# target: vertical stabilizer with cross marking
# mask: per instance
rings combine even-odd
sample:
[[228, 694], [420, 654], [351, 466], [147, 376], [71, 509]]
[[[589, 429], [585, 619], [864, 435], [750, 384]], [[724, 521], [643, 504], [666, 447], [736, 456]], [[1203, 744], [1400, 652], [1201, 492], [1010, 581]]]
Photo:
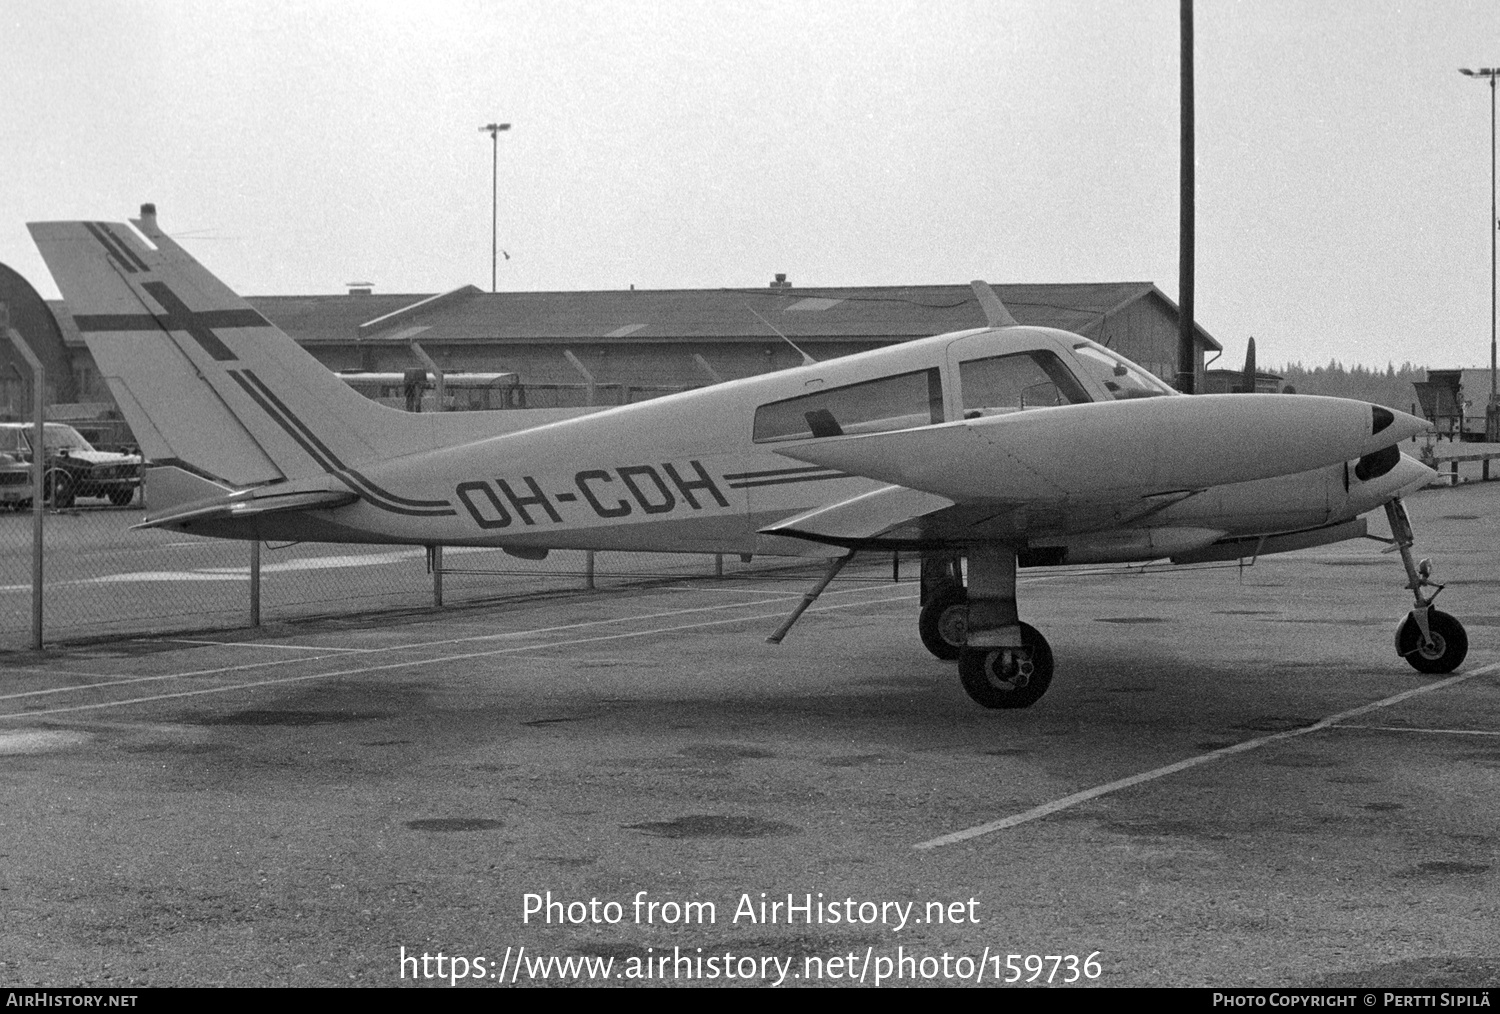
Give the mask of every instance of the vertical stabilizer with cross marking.
[[[330, 474], [359, 490], [363, 482], [359, 467], [421, 447], [420, 424], [355, 392], [210, 273], [157, 227], [153, 207], [146, 205], [134, 227], [108, 222], [35, 222], [28, 226], [89, 348], [148, 457], [158, 462], [177, 462], [236, 486]], [[426, 502], [393, 499], [420, 510]], [[385, 492], [360, 490], [380, 498]]]

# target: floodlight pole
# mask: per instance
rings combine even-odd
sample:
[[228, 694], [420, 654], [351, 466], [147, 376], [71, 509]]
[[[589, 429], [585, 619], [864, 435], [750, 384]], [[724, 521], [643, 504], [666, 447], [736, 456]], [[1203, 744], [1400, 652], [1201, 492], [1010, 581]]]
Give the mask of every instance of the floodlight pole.
[[479, 128], [481, 132], [488, 132], [492, 138], [492, 281], [491, 290], [493, 294], [496, 290], [497, 258], [498, 244], [498, 134], [511, 128], [510, 123], [491, 123]]
[[1500, 74], [1500, 68], [1482, 68], [1477, 71], [1463, 68], [1459, 71], [1467, 77], [1488, 78], [1491, 90], [1491, 145], [1492, 165], [1491, 196], [1492, 200], [1489, 230], [1491, 241], [1491, 285], [1492, 293], [1491, 326], [1492, 336], [1490, 354], [1491, 392], [1486, 414], [1486, 430], [1493, 430], [1492, 419], [1500, 410], [1500, 388], [1497, 384], [1497, 288], [1496, 234], [1500, 229], [1500, 219], [1497, 215], [1496, 196], [1496, 79]]

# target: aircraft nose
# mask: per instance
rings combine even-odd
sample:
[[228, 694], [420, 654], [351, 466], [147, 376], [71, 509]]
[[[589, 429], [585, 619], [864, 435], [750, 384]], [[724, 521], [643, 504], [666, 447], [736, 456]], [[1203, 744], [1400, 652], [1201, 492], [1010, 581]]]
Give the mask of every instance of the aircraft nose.
[[1386, 433], [1393, 441], [1405, 440], [1434, 430], [1433, 424], [1424, 419], [1399, 411], [1376, 405], [1371, 405], [1371, 435]]

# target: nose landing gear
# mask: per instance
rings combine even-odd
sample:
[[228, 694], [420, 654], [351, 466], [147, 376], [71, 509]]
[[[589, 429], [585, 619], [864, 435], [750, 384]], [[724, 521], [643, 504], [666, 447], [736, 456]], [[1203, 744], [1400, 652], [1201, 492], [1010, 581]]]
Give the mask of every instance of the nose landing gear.
[[[1430, 674], [1446, 674], [1456, 669], [1466, 657], [1468, 645], [1465, 629], [1455, 617], [1431, 607], [1432, 603], [1445, 586], [1431, 581], [1431, 564], [1429, 560], [1415, 561], [1412, 551], [1414, 538], [1409, 518], [1400, 499], [1396, 498], [1386, 503], [1385, 508], [1392, 535], [1392, 546], [1400, 553], [1408, 578], [1407, 588], [1413, 593], [1415, 604], [1395, 634], [1395, 649], [1415, 670]], [[1435, 589], [1424, 596], [1425, 587]]]

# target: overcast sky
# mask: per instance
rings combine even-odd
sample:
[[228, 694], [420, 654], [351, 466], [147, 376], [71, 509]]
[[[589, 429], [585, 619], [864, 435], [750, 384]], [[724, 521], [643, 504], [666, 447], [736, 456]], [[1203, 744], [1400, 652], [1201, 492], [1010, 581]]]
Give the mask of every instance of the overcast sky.
[[[23, 223], [61, 217], [122, 220], [154, 200], [164, 228], [244, 295], [333, 293], [362, 280], [385, 292], [432, 292], [490, 281], [491, 145], [483, 123], [511, 121], [499, 144], [501, 290], [762, 286], [782, 271], [798, 286], [995, 282], [1152, 281], [1174, 300], [1178, 291], [1178, 0], [1028, 0], [375, 3], [5, 0], [1, 84], [0, 257], [53, 299], [57, 295]], [[1197, 319], [1227, 347], [1222, 365], [1238, 365], [1253, 334], [1261, 362], [1487, 365], [1490, 336], [1490, 94], [1457, 68], [1500, 65], [1500, 6], [1491, 1], [1199, 0], [1196, 10], [1198, 236]]]

